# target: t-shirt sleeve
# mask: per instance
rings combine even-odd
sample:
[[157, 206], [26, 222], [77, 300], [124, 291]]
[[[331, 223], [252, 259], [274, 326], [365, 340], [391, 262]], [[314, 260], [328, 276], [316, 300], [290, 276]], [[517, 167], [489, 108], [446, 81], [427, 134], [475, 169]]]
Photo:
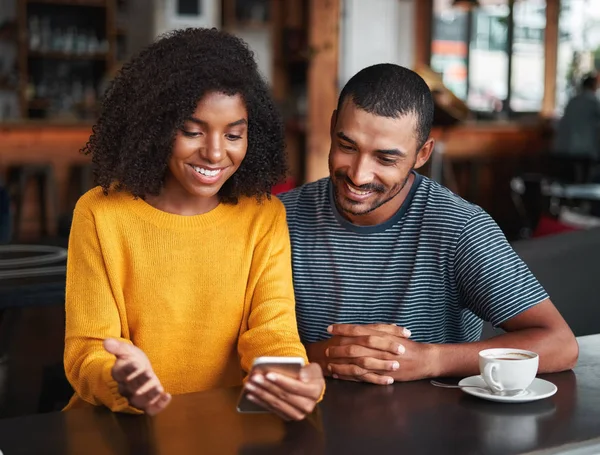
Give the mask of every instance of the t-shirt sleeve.
[[509, 244], [499, 227], [487, 213], [482, 210], [471, 217], [460, 234], [456, 246], [454, 266], [458, 289], [463, 305], [481, 318], [497, 326], [548, 298], [547, 293]]

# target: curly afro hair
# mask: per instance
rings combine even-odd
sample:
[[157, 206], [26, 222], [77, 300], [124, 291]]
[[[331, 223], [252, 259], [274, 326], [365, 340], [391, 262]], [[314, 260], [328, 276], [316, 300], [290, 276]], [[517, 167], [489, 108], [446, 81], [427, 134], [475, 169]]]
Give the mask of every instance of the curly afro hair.
[[244, 100], [248, 114], [248, 146], [246, 155], [240, 167], [219, 191], [221, 202], [234, 203], [242, 196], [261, 198], [270, 196], [272, 186], [281, 181], [286, 173], [283, 123], [267, 86], [257, 68], [253, 53], [244, 41], [225, 32], [214, 29], [191, 28], [167, 33], [136, 56], [119, 71], [107, 90], [102, 103], [101, 113], [83, 153], [92, 155], [94, 178], [107, 195], [110, 188], [127, 191], [137, 198], [160, 194], [176, 133], [195, 110], [198, 102], [206, 93], [219, 92], [229, 95], [240, 95]]

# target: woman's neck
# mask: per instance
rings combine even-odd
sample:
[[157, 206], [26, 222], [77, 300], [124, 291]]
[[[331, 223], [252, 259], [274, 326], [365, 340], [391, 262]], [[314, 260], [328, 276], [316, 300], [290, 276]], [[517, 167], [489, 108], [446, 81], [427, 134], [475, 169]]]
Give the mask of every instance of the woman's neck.
[[203, 197], [195, 196], [186, 191], [182, 186], [169, 184], [169, 182], [165, 182], [160, 194], [156, 196], [146, 196], [146, 202], [157, 209], [168, 213], [185, 216], [191, 216], [204, 214], [216, 208], [220, 203], [218, 195], [211, 197]]

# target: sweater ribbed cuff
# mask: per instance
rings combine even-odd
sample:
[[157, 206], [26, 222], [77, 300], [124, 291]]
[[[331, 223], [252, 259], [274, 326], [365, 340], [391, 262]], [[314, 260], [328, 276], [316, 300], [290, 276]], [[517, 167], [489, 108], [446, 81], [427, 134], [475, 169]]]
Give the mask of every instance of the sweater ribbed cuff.
[[106, 405], [114, 412], [122, 412], [134, 414], [142, 414], [144, 412], [130, 405], [127, 399], [120, 394], [117, 381], [114, 380], [112, 376], [112, 366], [109, 362], [104, 369], [102, 375], [103, 382], [107, 387], [112, 397], [111, 403]]

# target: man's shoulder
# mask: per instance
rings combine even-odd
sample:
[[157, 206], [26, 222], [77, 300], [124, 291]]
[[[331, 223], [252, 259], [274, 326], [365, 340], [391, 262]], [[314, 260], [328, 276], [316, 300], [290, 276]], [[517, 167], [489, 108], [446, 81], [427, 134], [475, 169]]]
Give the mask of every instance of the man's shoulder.
[[459, 222], [465, 222], [477, 214], [485, 213], [481, 207], [464, 199], [450, 190], [450, 189], [427, 177], [423, 176], [413, 202], [415, 206], [424, 206], [424, 216], [438, 218], [453, 219]]
[[294, 212], [299, 208], [316, 208], [324, 201], [328, 201], [328, 194], [329, 176], [316, 181], [308, 183], [287, 192], [277, 195], [285, 207], [289, 217], [290, 212]]

